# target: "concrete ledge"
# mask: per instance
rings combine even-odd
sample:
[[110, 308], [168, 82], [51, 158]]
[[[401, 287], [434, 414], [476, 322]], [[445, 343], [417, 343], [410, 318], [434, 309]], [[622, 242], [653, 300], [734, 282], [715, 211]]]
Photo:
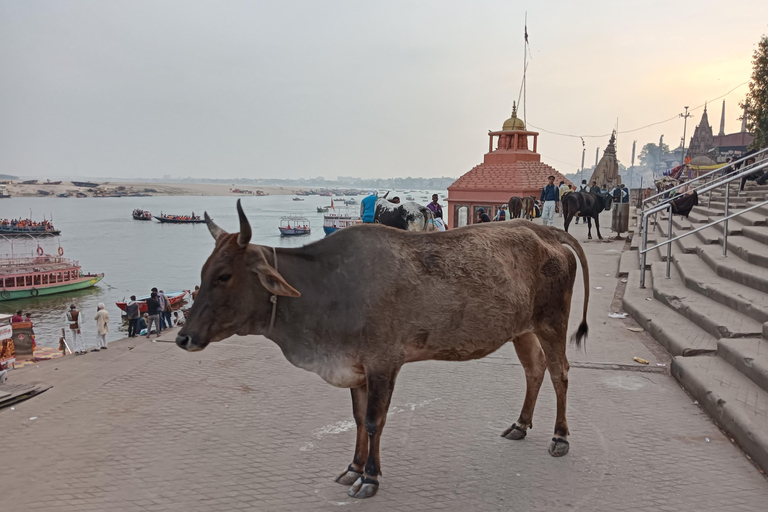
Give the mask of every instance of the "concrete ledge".
[[768, 392], [768, 341], [761, 338], [750, 338], [748, 339], [722, 339], [718, 341], [718, 355], [747, 377], [765, 391]]
[[652, 275], [646, 273], [647, 289], [639, 289], [639, 270], [629, 272], [627, 287], [623, 299], [623, 309], [661, 345], [672, 355], [690, 355], [704, 353], [714, 353], [717, 348], [717, 339], [699, 327], [652, 297]]
[[619, 264], [618, 277], [626, 277], [629, 273], [631, 271], [640, 269], [639, 254], [635, 252], [629, 251], [624, 251], [621, 255]]
[[[741, 259], [762, 267], [768, 268], [768, 247], [762, 243], [751, 238], [739, 236], [728, 239], [728, 253], [732, 252], [739, 256]], [[723, 245], [722, 235], [718, 240], [719, 245]]]
[[764, 293], [768, 293], [768, 272], [761, 267], [757, 267], [748, 262], [738, 258], [738, 254], [723, 258], [720, 246], [709, 249], [700, 248], [698, 252], [702, 260], [720, 276], [730, 280], [747, 286]]
[[742, 230], [742, 234], [746, 237], [750, 238], [764, 244], [768, 245], [768, 227], [764, 226], [745, 226]]
[[768, 403], [768, 394], [745, 376], [719, 357], [713, 356], [704, 356], [685, 358], [677, 356], [673, 359], [671, 365], [671, 373], [680, 383], [699, 403], [712, 418], [737, 441], [744, 451], [762, 468], [768, 468], [768, 423], [764, 414], [757, 414], [753, 407], [744, 402], [744, 397], [750, 397], [749, 401], [758, 404]]
[[728, 308], [707, 297], [685, 287], [674, 264], [671, 268], [670, 279], [664, 279], [666, 263], [654, 263], [651, 268], [654, 275], [653, 288], [653, 294], [655, 298], [717, 338], [752, 337], [761, 335], [762, 329], [762, 324], [754, 319]]

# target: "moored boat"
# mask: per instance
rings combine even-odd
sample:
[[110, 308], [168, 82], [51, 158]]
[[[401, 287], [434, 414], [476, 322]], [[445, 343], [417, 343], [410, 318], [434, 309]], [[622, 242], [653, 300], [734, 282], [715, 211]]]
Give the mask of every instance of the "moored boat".
[[75, 186], [77, 187], [81, 187], [94, 188], [99, 186], [99, 184], [98, 183], [90, 182], [85, 182], [74, 181], [70, 182]]
[[27, 181], [22, 181], [21, 184], [26, 185], [30, 185], [39, 183], [38, 182], [38, 180], [25, 180]]
[[310, 222], [307, 218], [299, 216], [285, 216], [280, 218], [280, 224], [278, 227], [281, 235], [288, 236], [305, 235], [311, 233], [311, 229]]
[[139, 209], [134, 209], [132, 213], [132, 218], [135, 220], [148, 221], [152, 221], [152, 216], [151, 212], [145, 210]]
[[36, 255], [26, 256], [17, 256], [11, 255], [0, 259], [0, 301], [4, 301], [62, 293], [92, 287], [103, 278], [105, 274], [84, 274], [78, 261], [65, 258], [63, 248], [59, 247], [56, 255], [46, 254], [39, 245], [36, 250]]
[[328, 206], [318, 206], [317, 209], [317, 213], [327, 213], [330, 207]]
[[357, 224], [362, 223], [362, 218], [358, 215], [354, 215], [347, 213], [329, 213], [324, 216], [324, 222], [323, 229], [326, 235], [332, 234], [341, 229]]
[[295, 197], [294, 196], [293, 201], [304, 201], [304, 199], [303, 198]]
[[[172, 306], [176, 305], [182, 301], [183, 301], [188, 291], [180, 291], [178, 292], [173, 292], [165, 293], [165, 295], [168, 299], [171, 305]], [[147, 311], [146, 299], [150, 298], [150, 294], [144, 296], [138, 297], [136, 301], [139, 303], [139, 307], [141, 314]], [[120, 302], [116, 302], [117, 307], [123, 311], [125, 311], [127, 304], [126, 300]]]
[[166, 215], [162, 214], [159, 216], [155, 216], [153, 217], [162, 223], [192, 224], [203, 223], [206, 221], [199, 216], [195, 216], [193, 212], [193, 215]]
[[47, 236], [58, 236], [61, 232], [55, 229], [51, 222], [46, 220], [39, 222], [26, 219], [18, 222], [3, 220], [0, 224], [0, 235], [13, 237], [18, 236], [46, 237]]

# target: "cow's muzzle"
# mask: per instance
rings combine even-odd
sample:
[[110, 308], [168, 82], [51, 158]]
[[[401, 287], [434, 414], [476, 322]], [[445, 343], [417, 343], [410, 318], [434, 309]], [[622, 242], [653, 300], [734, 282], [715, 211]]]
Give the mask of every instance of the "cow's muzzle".
[[193, 352], [202, 350], [206, 347], [194, 343], [191, 336], [186, 335], [178, 335], [176, 339], [176, 344], [181, 348], [187, 351]]

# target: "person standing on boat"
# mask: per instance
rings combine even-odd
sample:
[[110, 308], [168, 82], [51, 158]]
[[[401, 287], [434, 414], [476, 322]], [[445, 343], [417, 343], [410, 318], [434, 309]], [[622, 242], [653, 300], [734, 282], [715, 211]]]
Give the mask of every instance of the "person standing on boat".
[[363, 223], [373, 223], [375, 217], [377, 196], [376, 191], [370, 190], [367, 197], [364, 198], [361, 202], [360, 213]]
[[79, 318], [80, 313], [77, 309], [75, 304], [71, 304], [70, 309], [66, 314], [66, 318], [70, 333], [70, 350], [77, 355], [81, 355], [86, 353], [84, 348], [81, 329], [80, 327]]
[[19, 323], [24, 321], [22, 315], [22, 311], [20, 310], [18, 311], [17, 311], [15, 315], [12, 316], [12, 318], [11, 322], [14, 323]]
[[137, 325], [139, 320], [140, 312], [140, 307], [136, 299], [135, 295], [132, 295], [125, 309], [129, 324], [128, 325], [128, 338], [136, 337], [138, 333], [137, 329]]
[[94, 318], [97, 324], [97, 345], [93, 352], [98, 351], [103, 349], [107, 349], [106, 335], [109, 329], [108, 328], [109, 316], [107, 311], [106, 311], [104, 303], [99, 303], [97, 307], [97, 312]]
[[148, 317], [147, 320], [147, 333], [146, 338], [150, 338], [151, 329], [153, 322], [156, 328], [156, 336], [159, 337], [161, 331], [160, 324], [160, 314], [161, 308], [156, 291], [152, 291], [150, 298], [146, 299]]

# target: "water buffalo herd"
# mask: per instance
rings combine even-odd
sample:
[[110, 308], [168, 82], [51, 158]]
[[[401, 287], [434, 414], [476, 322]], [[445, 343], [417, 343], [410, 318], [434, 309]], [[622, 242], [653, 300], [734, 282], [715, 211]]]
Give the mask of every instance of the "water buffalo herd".
[[[464, 361], [483, 358], [511, 341], [526, 375], [526, 392], [518, 420], [501, 434], [508, 440], [522, 440], [531, 427], [538, 391], [548, 370], [556, 395], [556, 419], [548, 452], [555, 458], [569, 452], [569, 430], [566, 415], [569, 364], [566, 357], [567, 334], [573, 289], [580, 262], [584, 284], [584, 299], [580, 323], [571, 340], [579, 347], [586, 336], [590, 284], [587, 258], [578, 241], [565, 231], [520, 219], [469, 226], [436, 233], [414, 232], [373, 223], [352, 226], [302, 247], [278, 248], [251, 243], [251, 227], [238, 199], [239, 233], [228, 233], [204, 215], [216, 246], [202, 268], [199, 293], [175, 342], [190, 353], [234, 335], [262, 335], [277, 344], [291, 364], [317, 374], [329, 384], [351, 390], [352, 410], [357, 429], [354, 456], [336, 481], [349, 487], [349, 496], [368, 498], [377, 493], [381, 471], [380, 441], [398, 374], [403, 364], [425, 360]], [[522, 200], [511, 209], [524, 211], [526, 201]], [[410, 222], [421, 223], [414, 212]], [[426, 478], [440, 477], [427, 471]]]

